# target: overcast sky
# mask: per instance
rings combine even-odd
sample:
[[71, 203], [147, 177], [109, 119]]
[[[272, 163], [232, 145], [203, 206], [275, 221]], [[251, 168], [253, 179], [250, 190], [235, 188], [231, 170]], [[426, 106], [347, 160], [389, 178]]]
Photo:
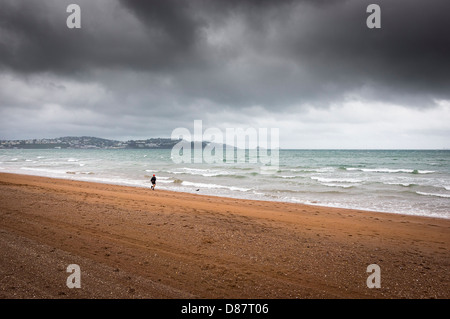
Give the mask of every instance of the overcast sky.
[[[85, 135], [122, 140], [169, 136], [176, 127], [185, 127], [193, 131], [194, 120], [203, 120], [203, 128], [279, 128], [281, 148], [450, 148], [450, 0], [301, 0], [297, 1], [217, 0], [142, 1], [118, 0], [0, 0], [0, 139], [48, 138]], [[66, 25], [67, 5], [77, 3], [81, 9], [81, 29], [69, 29]], [[381, 7], [381, 29], [368, 29], [366, 8], [372, 2]]]

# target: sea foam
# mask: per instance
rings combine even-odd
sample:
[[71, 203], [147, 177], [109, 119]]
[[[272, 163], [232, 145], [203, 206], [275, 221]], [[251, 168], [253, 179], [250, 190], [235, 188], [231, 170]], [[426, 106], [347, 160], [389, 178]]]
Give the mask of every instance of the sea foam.
[[445, 198], [450, 198], [450, 194], [445, 194], [433, 193], [429, 193], [417, 191], [416, 193], [420, 195], [427, 196], [431, 196]]
[[386, 173], [402, 173], [421, 174], [430, 174], [435, 173], [435, 171], [427, 170], [406, 169], [398, 169], [378, 168], [361, 168], [349, 167], [345, 169], [348, 171], [360, 171], [365, 172]]

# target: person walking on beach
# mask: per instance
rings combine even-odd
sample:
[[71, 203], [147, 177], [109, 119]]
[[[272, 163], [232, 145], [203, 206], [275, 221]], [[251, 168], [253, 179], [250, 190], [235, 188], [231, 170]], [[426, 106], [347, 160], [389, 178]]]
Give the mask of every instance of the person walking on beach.
[[151, 179], [152, 187], [151, 185], [152, 190], [155, 190], [156, 180], [155, 174], [153, 174], [153, 177]]

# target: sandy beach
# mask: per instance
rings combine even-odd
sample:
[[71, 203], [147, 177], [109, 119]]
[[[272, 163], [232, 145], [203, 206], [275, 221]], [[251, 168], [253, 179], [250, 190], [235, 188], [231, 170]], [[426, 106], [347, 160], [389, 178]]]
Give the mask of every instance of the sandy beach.
[[[256, 298], [282, 299], [308, 298], [450, 298], [449, 258], [450, 238], [450, 220], [275, 202], [245, 200], [201, 195], [201, 189], [196, 195], [158, 190], [2, 173], [0, 179], [0, 298]], [[65, 281], [70, 274], [66, 270], [69, 264], [79, 264], [81, 272], [81, 288], [68, 288]], [[375, 263], [381, 268], [381, 288], [368, 288], [366, 282], [369, 274], [366, 267]]]

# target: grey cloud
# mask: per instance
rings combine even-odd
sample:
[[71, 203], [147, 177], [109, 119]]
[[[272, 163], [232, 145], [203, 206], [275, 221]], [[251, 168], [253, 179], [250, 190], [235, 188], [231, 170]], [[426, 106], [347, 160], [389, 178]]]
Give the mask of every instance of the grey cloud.
[[[449, 41], [445, 31], [450, 29], [450, 20], [446, 18], [450, 5], [445, 0], [417, 1], [378, 1], [382, 9], [382, 30], [369, 30], [365, 25], [367, 1], [167, 1], [140, 1], [122, 0], [118, 3], [81, 1], [83, 24], [82, 30], [68, 30], [65, 26], [65, 7], [70, 1], [4, 1], [0, 15], [2, 32], [13, 40], [8, 43], [1, 41], [0, 54], [2, 67], [24, 73], [47, 72], [75, 76], [97, 68], [154, 73], [171, 77], [176, 91], [187, 96], [206, 98], [238, 107], [259, 104], [264, 106], [309, 103], [318, 105], [342, 98], [343, 94], [369, 86], [382, 93], [383, 98], [396, 101], [396, 94], [409, 95], [411, 104], [417, 99], [424, 103], [432, 97], [448, 98], [450, 64], [447, 58], [450, 52]], [[230, 35], [229, 54], [205, 42], [204, 29], [219, 30], [235, 16], [239, 16], [243, 27], [242, 34]], [[229, 67], [240, 61], [245, 63], [241, 70]]]
[[[341, 0], [327, 1], [299, 0], [275, 1], [237, 0], [225, 1], [191, 0], [187, 1], [175, 0], [147, 1], [117, 0], [76, 1], [82, 9], [82, 29], [70, 31], [66, 26], [66, 8], [70, 0], [44, 0], [40, 1], [0, 0], [0, 73], [22, 81], [43, 77], [47, 89], [31, 81], [20, 97], [4, 93], [0, 98], [0, 108], [9, 112], [15, 109], [43, 109], [43, 105], [57, 104], [66, 110], [87, 109], [110, 122], [119, 131], [134, 125], [139, 131], [152, 119], [152, 127], [160, 131], [200, 117], [210, 118], [226, 109], [232, 119], [238, 111], [250, 111], [256, 106], [270, 113], [288, 114], [292, 111], [298, 112], [307, 107], [324, 108], [352, 99], [393, 103], [414, 108], [434, 106], [434, 100], [450, 99], [450, 40], [446, 32], [450, 29], [450, 2], [446, 0], [376, 0]], [[382, 11], [382, 29], [372, 31], [366, 27], [366, 6], [372, 2], [380, 4]], [[63, 85], [68, 93], [82, 90], [93, 96], [69, 99], [62, 98]], [[43, 92], [35, 102], [30, 102], [36, 91]]]

